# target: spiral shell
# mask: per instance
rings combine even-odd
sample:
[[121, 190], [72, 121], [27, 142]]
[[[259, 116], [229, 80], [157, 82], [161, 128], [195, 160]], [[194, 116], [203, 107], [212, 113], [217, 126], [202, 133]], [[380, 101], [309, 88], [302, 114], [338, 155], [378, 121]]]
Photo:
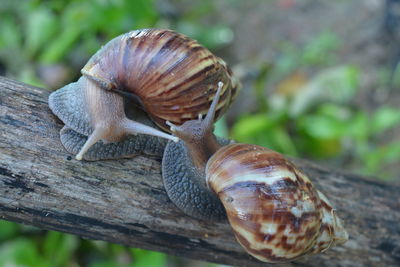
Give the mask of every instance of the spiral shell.
[[239, 82], [233, 77], [232, 73], [223, 60], [215, 56], [207, 49], [202, 46], [196, 41], [174, 31], [162, 29], [142, 29], [127, 33], [112, 40], [91, 58], [82, 70], [83, 74], [102, 84], [105, 88], [131, 93], [137, 97], [146, 111], [156, 124], [168, 132], [169, 128], [165, 125], [165, 121], [169, 121], [179, 125], [188, 120], [196, 119], [199, 114], [206, 114], [215, 94], [215, 84], [220, 81], [224, 83], [220, 101], [217, 112], [217, 117], [225, 111], [233, 100], [237, 93]]
[[289, 261], [309, 253], [316, 253], [324, 251], [330, 247], [346, 241], [348, 236], [334, 210], [324, 195], [315, 188], [305, 174], [300, 171], [282, 155], [269, 149], [255, 145], [241, 144], [231, 144], [220, 149], [211, 157], [206, 166], [206, 178], [209, 188], [217, 194], [225, 207], [229, 221], [233, 229], [238, 242], [252, 255], [262, 261], [271, 262]]

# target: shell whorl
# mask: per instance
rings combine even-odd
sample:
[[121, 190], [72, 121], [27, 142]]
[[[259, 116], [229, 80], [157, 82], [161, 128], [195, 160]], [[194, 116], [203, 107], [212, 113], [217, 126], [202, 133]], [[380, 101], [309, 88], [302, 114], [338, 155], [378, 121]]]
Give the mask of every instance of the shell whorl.
[[229, 221], [240, 244], [252, 255], [260, 260], [268, 262], [276, 262], [289, 261], [308, 253], [315, 253], [323, 251], [336, 244], [347, 240], [347, 235], [333, 209], [322, 193], [315, 189], [309, 179], [290, 162], [280, 154], [269, 149], [255, 145], [239, 144], [231, 144], [222, 148], [208, 161], [206, 169], [206, 178], [209, 188], [216, 193], [224, 205]]
[[237, 94], [239, 82], [233, 77], [232, 73], [223, 60], [215, 56], [207, 49], [202, 46], [196, 41], [174, 31], [161, 29], [142, 29], [127, 33], [112, 40], [92, 57], [82, 70], [82, 74], [94, 77], [97, 81], [101, 81], [111, 90], [127, 91], [138, 97], [145, 110], [158, 125], [169, 132], [169, 128], [165, 125], [165, 121], [169, 121], [179, 125], [185, 121], [197, 118], [199, 114], [206, 114], [215, 94], [215, 84], [220, 81], [224, 83], [216, 118], [224, 112]]

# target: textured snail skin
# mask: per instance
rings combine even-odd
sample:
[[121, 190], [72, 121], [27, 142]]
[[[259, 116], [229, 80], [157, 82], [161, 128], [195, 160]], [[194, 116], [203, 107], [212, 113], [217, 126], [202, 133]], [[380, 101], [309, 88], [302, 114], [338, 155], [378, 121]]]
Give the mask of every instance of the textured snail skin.
[[220, 105], [217, 113], [217, 117], [225, 111], [233, 100], [237, 93], [239, 83], [233, 76], [231, 71], [223, 60], [215, 56], [207, 49], [202, 46], [196, 41], [174, 31], [162, 29], [143, 29], [127, 33], [112, 40], [91, 58], [82, 70], [82, 74], [94, 80], [107, 89], [131, 93], [137, 97], [151, 118], [164, 130], [169, 131], [169, 127], [165, 126], [165, 121], [170, 121], [179, 125], [188, 120], [196, 119], [199, 114], [206, 114], [215, 93], [215, 85], [219, 80], [225, 84], [222, 91]]
[[72, 129], [78, 133], [84, 135], [88, 136], [93, 132], [93, 128], [90, 121], [90, 117], [87, 111], [85, 103], [85, 97], [84, 90], [82, 89], [85, 85], [85, 78], [81, 77], [77, 82], [71, 83], [51, 93], [49, 97], [49, 106], [53, 113]]
[[[153, 156], [157, 158], [162, 158], [167, 141], [165, 139], [147, 135], [139, 134], [134, 136], [130, 136], [119, 142], [115, 142], [105, 143], [101, 141], [92, 146], [88, 152], [84, 154], [83, 159], [89, 161], [103, 160], [121, 158], [131, 158], [138, 155], [144, 155]], [[87, 136], [81, 134], [64, 125], [60, 132], [60, 138], [61, 142], [68, 152], [72, 154], [77, 154], [81, 149], [87, 140]]]
[[[333, 246], [347, 241], [348, 236], [334, 210], [324, 195], [314, 188], [307, 176], [281, 154], [260, 146], [245, 144], [225, 144], [218, 141], [212, 132], [214, 115], [217, 106], [220, 87], [205, 119], [188, 121], [180, 126], [170, 124], [172, 132], [182, 140], [175, 144], [168, 143], [163, 158], [163, 177], [166, 190], [172, 202], [184, 212], [189, 215], [206, 221], [215, 219], [215, 214], [222, 214], [221, 207], [210, 194], [211, 191], [217, 196], [225, 211], [230, 224], [238, 241], [249, 254], [264, 262], [281, 262], [290, 261], [307, 254], [322, 252]], [[210, 210], [202, 200], [209, 200], [209, 206], [217, 210]]]
[[230, 144], [219, 149], [209, 160], [206, 167], [206, 178], [209, 188], [218, 195], [226, 210], [227, 216], [238, 241], [250, 254], [262, 261], [271, 262], [290, 261], [308, 253], [316, 253], [324, 251], [330, 247], [345, 242], [348, 236], [330, 204], [322, 194], [314, 188], [309, 179], [281, 154], [260, 146], [245, 144]]
[[[179, 209], [188, 215], [195, 218], [204, 220], [205, 219], [215, 221], [222, 221], [226, 218], [226, 214], [221, 202], [215, 194], [208, 189], [203, 174], [194, 166], [187, 148], [181, 140], [179, 143], [169, 142], [168, 143], [163, 156], [162, 172], [163, 176], [164, 186], [169, 197]], [[231, 140], [219, 138], [217, 142], [221, 145], [226, 145], [230, 143]]]

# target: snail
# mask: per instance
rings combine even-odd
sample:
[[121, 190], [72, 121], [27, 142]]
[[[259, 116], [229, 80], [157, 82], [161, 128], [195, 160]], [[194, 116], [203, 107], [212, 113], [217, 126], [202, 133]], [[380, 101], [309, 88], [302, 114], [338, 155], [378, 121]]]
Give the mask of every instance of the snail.
[[[85, 159], [94, 160], [108, 158], [125, 157], [135, 153], [128, 149], [135, 147], [135, 151], [139, 151], [144, 142], [155, 144], [148, 147], [163, 146], [156, 136], [177, 142], [178, 138], [155, 128], [154, 123], [163, 130], [168, 132], [169, 128], [164, 122], [170, 121], [178, 125], [206, 113], [215, 94], [214, 84], [221, 79], [225, 85], [222, 91], [221, 100], [216, 117], [222, 116], [237, 94], [239, 84], [224, 61], [202, 46], [196, 41], [184, 35], [171, 30], [161, 29], [142, 29], [129, 32], [113, 39], [92, 56], [81, 71], [82, 75], [78, 81], [65, 86], [49, 95], [49, 108], [66, 124], [60, 133], [64, 147], [71, 153], [77, 153], [76, 159], [81, 160], [95, 143], [97, 148]], [[142, 123], [134, 121], [126, 115], [132, 109], [136, 109], [139, 104], [153, 121]], [[144, 134], [153, 136], [136, 143], [135, 138], [129, 137], [124, 145], [117, 142], [127, 140], [126, 135]], [[101, 141], [105, 144], [114, 143], [116, 152], [109, 153], [96, 142]], [[158, 154], [160, 149], [154, 149]]]
[[180, 139], [179, 143], [167, 142], [162, 163], [162, 172], [164, 184], [168, 195], [172, 202], [185, 213], [195, 218], [205, 220], [222, 221], [226, 216], [238, 241], [249, 254], [262, 261], [269, 262], [279, 262], [290, 261], [307, 254], [322, 252], [335, 245], [346, 242], [348, 235], [327, 198], [313, 186], [309, 178], [284, 156], [270, 149], [255, 145], [234, 143], [226, 139], [217, 139], [213, 133], [213, 121], [219, 105], [219, 94], [223, 87], [220, 81], [217, 93], [205, 118], [187, 121], [180, 126], [167, 122], [171, 128], [171, 132]]

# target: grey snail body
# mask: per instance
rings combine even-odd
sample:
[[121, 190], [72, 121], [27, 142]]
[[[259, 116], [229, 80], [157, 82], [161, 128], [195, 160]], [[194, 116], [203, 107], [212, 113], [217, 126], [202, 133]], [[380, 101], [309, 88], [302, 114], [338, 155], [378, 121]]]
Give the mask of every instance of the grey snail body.
[[[149, 135], [177, 141], [177, 138], [156, 128], [154, 123], [163, 130], [168, 132], [169, 128], [165, 125], [166, 120], [180, 125], [185, 121], [196, 118], [200, 114], [206, 113], [215, 94], [214, 84], [221, 79], [226, 85], [223, 89], [221, 104], [217, 112], [219, 117], [224, 113], [235, 97], [239, 88], [239, 83], [234, 77], [230, 69], [223, 60], [215, 56], [196, 41], [174, 31], [163, 29], [143, 29], [129, 32], [113, 39], [98, 51], [88, 62], [81, 71], [82, 76], [77, 82], [69, 84], [51, 94], [49, 98], [49, 108], [66, 124], [66, 129], [61, 132], [61, 140], [69, 140], [69, 144], [63, 142], [66, 149], [74, 154], [78, 150], [76, 159], [84, 159], [87, 152], [92, 155], [85, 158], [91, 160], [129, 156], [132, 152], [114, 153], [97, 152], [100, 148], [89, 151], [100, 139], [106, 144], [119, 142], [130, 139], [128, 147], [135, 146], [141, 146], [143, 142], [137, 142], [126, 136], [140, 134]], [[152, 122], [140, 123], [127, 116], [127, 111], [136, 108], [139, 104]], [[82, 136], [87, 138], [81, 148], [73, 141]], [[159, 144], [156, 137], [149, 137], [150, 143]], [[128, 148], [124, 145], [118, 145], [117, 149]]]
[[228, 140], [218, 139], [212, 133], [213, 129], [214, 113], [218, 104], [218, 93], [223, 86], [220, 82], [218, 91], [205, 119], [188, 121], [179, 127], [170, 123], [171, 131], [182, 140], [178, 143], [169, 142], [165, 150], [162, 164], [164, 182], [167, 193], [174, 204], [188, 215], [203, 220], [223, 220], [226, 216], [238, 241], [249, 254], [264, 262], [282, 262], [294, 260], [304, 255], [322, 252], [333, 246], [347, 242], [348, 235], [334, 209], [325, 196], [315, 188], [307, 176], [281, 154], [266, 148], [256, 145], [232, 143]]

